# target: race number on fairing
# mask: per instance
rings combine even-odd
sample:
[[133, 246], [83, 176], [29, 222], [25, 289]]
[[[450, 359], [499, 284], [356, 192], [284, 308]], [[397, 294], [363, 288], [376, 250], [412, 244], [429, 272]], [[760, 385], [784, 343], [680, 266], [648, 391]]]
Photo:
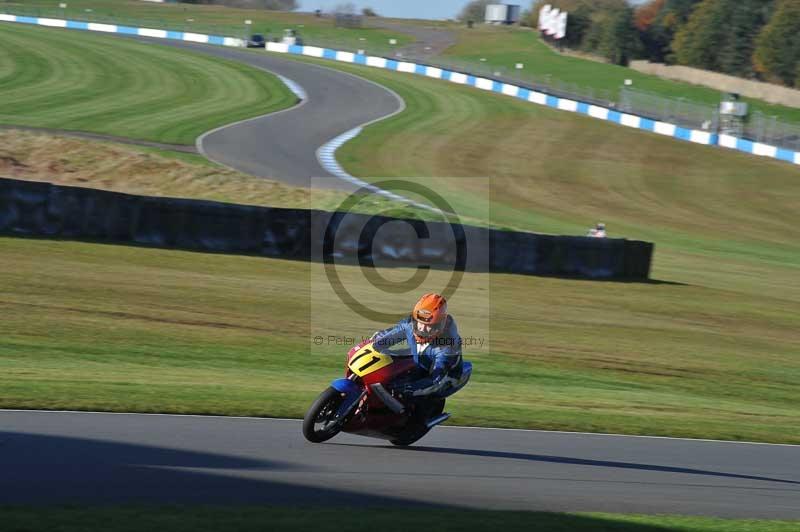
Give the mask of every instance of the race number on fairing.
[[378, 352], [373, 348], [373, 343], [368, 343], [356, 352], [350, 360], [348, 364], [349, 369], [357, 376], [362, 377], [394, 363], [392, 357]]

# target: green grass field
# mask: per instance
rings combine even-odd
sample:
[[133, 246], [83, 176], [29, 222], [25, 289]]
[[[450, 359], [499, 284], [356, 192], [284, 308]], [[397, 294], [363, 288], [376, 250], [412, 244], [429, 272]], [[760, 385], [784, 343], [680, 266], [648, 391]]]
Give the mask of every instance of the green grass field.
[[[358, 29], [335, 28], [330, 18], [318, 18], [308, 14], [235, 9], [216, 6], [155, 4], [132, 0], [76, 0], [68, 3], [68, 9], [60, 10], [52, 0], [9, 1], [0, 2], [0, 8], [16, 14], [58, 17], [228, 35], [242, 37], [248, 32], [279, 36], [286, 28], [296, 29], [310, 44], [351, 49], [364, 49], [373, 54], [390, 55], [398, 48], [413, 41], [412, 37], [398, 32], [366, 27]], [[618, 66], [559, 54], [541, 42], [536, 32], [523, 28], [502, 28], [479, 25], [470, 31], [456, 23], [440, 21], [405, 21], [412, 24], [435, 25], [457, 34], [457, 44], [435, 60], [448, 62], [457, 67], [485, 73], [497, 71], [524, 79], [536, 80], [549, 79], [609, 93], [615, 99], [625, 79], [632, 79], [634, 87], [661, 95], [715, 106], [720, 102], [721, 92], [709, 88], [663, 79]], [[753, 110], [790, 122], [800, 122], [800, 109], [771, 104], [763, 101], [745, 98]], [[523, 63], [526, 67], [520, 71], [514, 68], [516, 63]], [[243, 24], [246, 19], [253, 21], [249, 29]], [[397, 45], [389, 45], [389, 39], [396, 39]]]
[[[292, 531], [312, 528], [321, 532], [331, 531], [356, 532], [364, 529], [364, 512], [363, 508], [197, 507], [161, 507], [138, 506], [83, 509], [79, 507], [48, 509], [46, 513], [30, 508], [0, 508], [0, 514], [7, 532], [31, 532], [46, 531], [73, 532], [102, 529], [111, 532], [123, 532], [144, 530], [167, 530], [171, 532], [238, 531]], [[797, 528], [798, 522], [730, 520], [696, 517], [650, 516], [603, 514], [558, 514], [538, 512], [508, 512], [438, 509], [369, 509], [369, 514], [380, 516], [382, 531], [406, 531], [435, 523], [436, 529], [445, 532], [481, 531], [496, 527], [511, 531], [540, 532], [794, 532]]]
[[[409, 105], [404, 113], [367, 129], [365, 134], [343, 148], [340, 159], [357, 175], [457, 176], [453, 180], [425, 178], [448, 197], [460, 212], [491, 212], [491, 222], [525, 229], [576, 234], [602, 217], [613, 234], [656, 240], [655, 278], [679, 284], [594, 283], [500, 275], [469, 275], [452, 304], [465, 335], [489, 331], [491, 347], [471, 354], [481, 376], [453, 401], [455, 423], [789, 442], [799, 442], [797, 399], [799, 327], [798, 244], [791, 231], [800, 193], [795, 167], [666, 139], [468, 89], [405, 75], [338, 65], [397, 89]], [[69, 243], [4, 239], [1, 248], [0, 290], [5, 317], [0, 345], [0, 406], [300, 416], [314, 395], [341, 371], [341, 347], [311, 349], [311, 336], [331, 333], [368, 334], [367, 325], [350, 320], [337, 299], [311, 292], [316, 266], [281, 261]], [[356, 269], [343, 269], [363, 301], [376, 297]], [[487, 175], [489, 187], [466, 188], [457, 177]], [[397, 310], [412, 303], [399, 298], [390, 303]], [[236, 195], [234, 182], [224, 194]]]
[[[0, 407], [221, 414], [299, 417], [328, 382], [341, 374], [345, 346], [312, 346], [313, 336], [371, 334], [376, 324], [355, 320], [340, 301], [319, 288], [320, 264], [80, 243], [4, 238], [0, 240], [0, 367]], [[465, 335], [487, 334], [490, 346], [468, 352], [476, 366], [475, 382], [451, 400], [454, 424], [647, 434], [800, 443], [800, 413], [797, 408], [797, 357], [798, 303], [697, 286], [598, 283], [505, 275], [467, 274], [450, 306]], [[339, 267], [339, 274], [358, 300], [368, 302], [385, 287], [367, 285], [357, 267]], [[399, 311], [412, 303], [411, 296], [383, 302], [384, 310]], [[429, 285], [442, 286], [448, 272], [434, 271]], [[406, 278], [410, 272], [400, 269], [381, 273]], [[486, 309], [487, 285], [492, 304]]]
[[[367, 27], [356, 29], [335, 28], [330, 18], [318, 18], [308, 14], [235, 9], [216, 6], [155, 4], [131, 0], [78, 0], [68, 3], [68, 9], [58, 9], [51, 0], [8, 1], [0, 3], [0, 10], [24, 15], [58, 17], [228, 35], [241, 37], [250, 32], [279, 37], [286, 28], [296, 29], [311, 44], [349, 49], [364, 49], [371, 54], [392, 55], [396, 49], [413, 41], [412, 37], [399, 32]], [[536, 32], [523, 28], [502, 28], [479, 25], [470, 31], [454, 22], [436, 21], [404, 21], [413, 24], [439, 27], [457, 33], [457, 44], [434, 60], [475, 72], [491, 73], [496, 71], [523, 79], [557, 81], [607, 93], [615, 99], [625, 79], [632, 79], [634, 87], [663, 96], [716, 106], [721, 98], [720, 92], [709, 88], [663, 79], [626, 68], [557, 53], [539, 40]], [[788, 122], [800, 122], [800, 109], [744, 98], [752, 109]], [[526, 67], [520, 71], [514, 68], [515, 63], [523, 63]], [[245, 19], [253, 21], [250, 27], [244, 25]], [[389, 45], [389, 39], [396, 39], [397, 45]]]
[[193, 144], [197, 136], [217, 126], [287, 108], [296, 102], [294, 95], [274, 76], [248, 66], [164, 47], [82, 32], [0, 23], [0, 102], [0, 123], [88, 131], [175, 144]]
[[[259, 33], [269, 38], [282, 36], [285, 29], [293, 29], [310, 43], [326, 43], [348, 47], [368, 48], [376, 53], [390, 53], [398, 47], [413, 42], [413, 38], [401, 33], [367, 27], [352, 29], [336, 27], [332, 18], [318, 18], [310, 14], [269, 11], [254, 9], [240, 9], [209, 5], [175, 4], [157, 4], [133, 0], [74, 0], [67, 2], [67, 9], [58, 9], [58, 3], [50, 0], [0, 1], [0, 10], [15, 14], [123, 24], [138, 27], [159, 28], [244, 38], [251, 33]], [[251, 25], [245, 25], [245, 20], [251, 20]], [[393, 45], [389, 43], [391, 39], [397, 42]]]
[[[537, 32], [526, 29], [479, 26], [472, 30], [460, 28], [453, 30], [458, 32], [458, 43], [443, 54], [442, 59], [451, 60], [472, 70], [479, 69], [486, 71], [489, 66], [511, 76], [540, 81], [549, 79], [609, 93], [616, 101], [620, 89], [627, 78], [633, 81], [633, 87], [663, 96], [714, 106], [718, 105], [722, 95], [718, 90], [665, 79], [641, 73], [629, 68], [561, 54], [544, 44], [539, 38]], [[800, 122], [800, 109], [773, 104], [749, 98], [743, 98], [751, 105], [751, 111], [760, 111], [767, 115], [778, 116], [781, 121]], [[524, 70], [515, 69], [516, 63], [524, 63]]]
[[[538, 232], [579, 235], [595, 220], [605, 220], [613, 235], [657, 242], [654, 278], [799, 301], [800, 289], [795, 281], [800, 270], [800, 244], [794, 236], [795, 213], [800, 209], [800, 170], [793, 165], [662, 137], [476, 90], [412, 76], [348, 65], [321, 63], [355, 73], [392, 88], [408, 102], [407, 111], [372, 126], [337, 152], [339, 160], [353, 175], [390, 177], [413, 176], [455, 176], [433, 181], [444, 190], [459, 212], [490, 212], [493, 224]], [[485, 180], [461, 180], [457, 177], [486, 176]]]

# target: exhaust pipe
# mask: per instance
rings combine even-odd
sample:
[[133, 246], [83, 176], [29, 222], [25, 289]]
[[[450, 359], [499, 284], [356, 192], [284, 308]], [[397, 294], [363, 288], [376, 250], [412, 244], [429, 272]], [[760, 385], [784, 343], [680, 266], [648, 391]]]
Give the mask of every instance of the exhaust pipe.
[[370, 386], [371, 390], [379, 396], [382, 401], [390, 410], [396, 414], [402, 414], [405, 410], [404, 405], [390, 394], [380, 383], [375, 383]]
[[430, 429], [439, 424], [445, 421], [450, 418], [450, 413], [444, 413], [426, 422], [426, 428]]

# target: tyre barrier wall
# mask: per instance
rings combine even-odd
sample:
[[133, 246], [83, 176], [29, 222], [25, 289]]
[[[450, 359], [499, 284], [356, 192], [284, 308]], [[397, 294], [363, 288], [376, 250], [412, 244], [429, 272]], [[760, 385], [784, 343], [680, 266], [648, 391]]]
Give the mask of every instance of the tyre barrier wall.
[[[621, 112], [607, 108], [554, 96], [541, 92], [491, 79], [420, 64], [311, 46], [301, 46], [278, 43], [266, 43], [266, 51], [301, 55], [369, 66], [420, 75], [499, 93], [556, 109], [577, 113], [621, 125], [703, 145], [717, 146], [737, 150], [748, 154], [768, 157], [800, 165], [800, 152], [793, 151], [728, 135], [720, 135], [704, 131], [687, 129], [675, 125]], [[45, 26], [189, 41], [217, 45], [244, 47], [247, 43], [241, 39], [184, 32], [133, 27], [58, 19], [19, 16], [0, 13], [0, 22], [13, 22]]]
[[207, 201], [139, 196], [85, 188], [58, 186], [46, 183], [0, 178], [0, 235], [84, 240], [220, 253], [257, 255], [274, 258], [360, 264], [366, 266], [417, 266], [451, 270], [604, 279], [647, 280], [654, 247], [651, 243], [630, 240], [548, 235], [505, 231], [441, 222], [429, 222], [340, 212], [248, 206]]

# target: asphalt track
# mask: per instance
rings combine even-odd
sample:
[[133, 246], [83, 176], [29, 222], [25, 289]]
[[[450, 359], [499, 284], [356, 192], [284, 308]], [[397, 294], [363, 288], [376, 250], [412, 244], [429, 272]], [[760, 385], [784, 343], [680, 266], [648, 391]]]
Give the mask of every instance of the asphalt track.
[[445, 30], [440, 27], [420, 25], [418, 21], [415, 25], [400, 22], [378, 19], [370, 21], [370, 26], [400, 32], [414, 37], [414, 42], [397, 50], [396, 56], [401, 57], [422, 60], [439, 55], [447, 49], [457, 43], [457, 34], [453, 31]]
[[150, 415], [0, 411], [0, 504], [31, 504], [182, 503], [383, 506], [443, 506], [494, 509], [711, 515], [724, 517], [800, 519], [800, 446], [789, 446], [528, 431], [438, 427], [412, 448], [398, 448], [382, 441], [341, 434], [326, 444], [310, 444], [302, 438], [299, 420]]
[[202, 136], [197, 143], [201, 151], [212, 160], [254, 176], [274, 179], [296, 186], [307, 187], [311, 185], [355, 191], [358, 187], [334, 176], [321, 166], [315, 152], [325, 144], [342, 134], [358, 127], [392, 115], [403, 109], [405, 104], [394, 92], [370, 81], [335, 70], [290, 60], [262, 51], [247, 51], [203, 44], [136, 37], [123, 37], [156, 44], [186, 49], [244, 63], [287, 78], [302, 87], [308, 97], [298, 105], [283, 111], [221, 127]]

